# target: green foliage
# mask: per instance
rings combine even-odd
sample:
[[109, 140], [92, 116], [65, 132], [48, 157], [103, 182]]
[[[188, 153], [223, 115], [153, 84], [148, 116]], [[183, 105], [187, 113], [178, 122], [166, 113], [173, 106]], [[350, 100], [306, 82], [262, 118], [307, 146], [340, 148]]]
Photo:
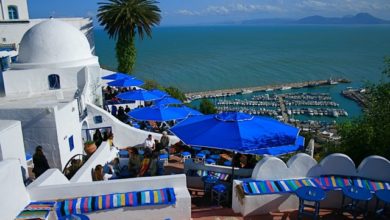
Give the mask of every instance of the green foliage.
[[127, 73], [131, 73], [134, 67], [136, 52], [134, 41], [137, 34], [142, 39], [146, 36], [151, 37], [153, 27], [159, 24], [161, 19], [160, 10], [157, 4], [159, 2], [152, 0], [109, 0], [105, 2], [98, 2], [99, 6], [97, 18], [100, 23], [111, 38], [117, 39], [116, 49], [118, 62], [118, 71]]
[[158, 83], [157, 81], [153, 80], [145, 80], [145, 84], [141, 87], [147, 90], [157, 89], [164, 90], [164, 87], [159, 84]]
[[136, 59], [136, 50], [135, 45], [134, 38], [130, 39], [120, 38], [117, 40], [116, 47], [116, 55], [118, 62], [118, 71], [124, 73], [131, 73], [134, 67]]
[[204, 98], [204, 99], [201, 100], [200, 105], [200, 109], [199, 109], [201, 113], [206, 114], [213, 114], [217, 113], [217, 110], [214, 105], [210, 100]]
[[184, 102], [187, 99], [184, 93], [179, 89], [175, 87], [169, 86], [171, 87], [164, 87], [154, 80], [146, 80], [144, 85], [142, 87], [145, 89], [149, 90], [154, 89], [158, 89], [164, 91], [165, 91], [171, 96], [174, 98], [175, 98]]
[[174, 98], [179, 99], [177, 100], [185, 101], [186, 99], [186, 97], [184, 93], [177, 88], [175, 87], [169, 86], [171, 87], [166, 87], [164, 90], [171, 96]]
[[[350, 156], [357, 164], [361, 162], [361, 160], [370, 155], [378, 155], [383, 156], [389, 159], [390, 157], [390, 83], [383, 80], [378, 84], [369, 86], [368, 91], [369, 91], [368, 98], [368, 107], [362, 116], [352, 121], [341, 124], [338, 130], [342, 138], [340, 146], [338, 150]], [[385, 68], [383, 72], [384, 76], [390, 77], [390, 58], [385, 58]]]

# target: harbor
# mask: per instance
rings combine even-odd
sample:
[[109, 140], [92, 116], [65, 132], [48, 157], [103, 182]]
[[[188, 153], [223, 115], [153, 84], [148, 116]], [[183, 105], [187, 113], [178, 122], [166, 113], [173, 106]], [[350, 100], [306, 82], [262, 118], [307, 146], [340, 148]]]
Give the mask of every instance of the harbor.
[[210, 98], [227, 97], [239, 94], [249, 94], [255, 92], [260, 92], [264, 91], [267, 92], [271, 92], [277, 90], [286, 90], [304, 88], [309, 87], [313, 87], [329, 85], [334, 85], [340, 83], [350, 83], [350, 80], [343, 78], [339, 78], [335, 79], [319, 80], [301, 82], [289, 83], [273, 85], [268, 85], [252, 87], [238, 88], [215, 90], [197, 92], [193, 92], [185, 94], [188, 100], [191, 101], [198, 99], [206, 98]]
[[234, 100], [218, 99], [215, 100], [215, 105], [218, 111], [240, 111], [251, 114], [256, 115], [270, 116], [289, 123], [291, 118], [297, 115], [316, 116], [324, 116], [331, 117], [348, 116], [348, 112], [343, 109], [338, 108], [339, 104], [333, 101], [329, 93], [284, 93], [282, 94], [273, 94], [255, 95], [250, 100], [244, 99], [232, 99]]

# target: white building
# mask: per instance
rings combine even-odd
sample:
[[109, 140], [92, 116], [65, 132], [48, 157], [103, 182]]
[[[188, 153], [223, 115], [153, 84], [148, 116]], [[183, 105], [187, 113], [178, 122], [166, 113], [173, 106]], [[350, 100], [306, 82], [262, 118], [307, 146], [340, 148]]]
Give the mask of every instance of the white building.
[[[0, 61], [0, 71], [3, 69], [7, 69], [10, 63], [16, 60], [16, 57], [18, 53], [19, 47], [22, 37], [26, 31], [35, 25], [50, 18], [40, 19], [30, 19], [29, 16], [27, 2], [26, 0], [0, 0]], [[59, 19], [68, 23], [80, 30], [87, 38], [89, 42], [90, 48], [93, 55], [95, 48], [93, 34], [93, 24], [91, 18], [60, 18]]]
[[[164, 176], [114, 180], [105, 182], [92, 182], [91, 170], [98, 164], [104, 164], [112, 160], [117, 154], [117, 148], [111, 148], [107, 142], [103, 143], [69, 181], [61, 172], [66, 164], [74, 155], [83, 154], [83, 129], [110, 126], [115, 135], [114, 144], [119, 147], [134, 146], [143, 142], [149, 133], [126, 125], [101, 108], [102, 102], [101, 76], [102, 70], [99, 65], [97, 57], [92, 54], [88, 40], [82, 32], [68, 23], [57, 19], [48, 19], [30, 28], [23, 36], [20, 43], [18, 59], [10, 65], [9, 69], [0, 73], [0, 78], [4, 80], [0, 85], [0, 144], [0, 194], [4, 195], [0, 198], [1, 219], [12, 219], [31, 202], [36, 201], [58, 200], [121, 193], [164, 189], [167, 188], [174, 189], [175, 204], [108, 209], [101, 212], [92, 212], [87, 215], [92, 219], [143, 219], [145, 215], [150, 219], [191, 219], [191, 199], [186, 184], [185, 174]], [[26, 188], [23, 183], [21, 167], [26, 168], [25, 153], [33, 154], [37, 145], [41, 145], [51, 168], [44, 173]], [[53, 210], [46, 219], [58, 219]], [[98, 116], [101, 120], [93, 120]], [[155, 138], [159, 138], [158, 134], [154, 134]]]
[[0, 119], [15, 120], [21, 121], [26, 151], [32, 154], [37, 145], [42, 145], [47, 156], [51, 167], [63, 168], [65, 164], [73, 155], [83, 153], [81, 130], [86, 114], [86, 102], [91, 103], [101, 104], [100, 69], [98, 58], [92, 55], [87, 38], [79, 30], [65, 22], [55, 19], [50, 19], [34, 26], [26, 32], [20, 44], [18, 60], [10, 65], [10, 69], [2, 72], [3, 83], [0, 87], [0, 91], [5, 95], [0, 98]]
[[28, 21], [29, 19], [28, 9], [27, 5], [26, 0], [0, 0], [0, 21], [12, 21], [16, 20], [21, 21]]

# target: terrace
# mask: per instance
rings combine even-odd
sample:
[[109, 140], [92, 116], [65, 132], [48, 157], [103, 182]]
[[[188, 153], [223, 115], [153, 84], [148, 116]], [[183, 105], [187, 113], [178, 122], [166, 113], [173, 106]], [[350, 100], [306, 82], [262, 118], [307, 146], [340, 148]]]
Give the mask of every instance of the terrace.
[[[137, 206], [122, 204], [97, 211], [84, 212], [91, 219], [104, 219], [111, 218], [124, 219], [129, 217], [141, 219], [146, 215], [152, 219], [225, 219], [258, 219], [259, 217], [267, 219], [297, 219], [299, 201], [293, 190], [300, 187], [297, 183], [284, 189], [278, 187], [278, 191], [264, 191], [261, 187], [248, 189], [251, 182], [259, 185], [271, 180], [273, 184], [278, 184], [282, 181], [296, 180], [304, 186], [317, 178], [330, 178], [333, 184], [332, 178], [347, 177], [349, 185], [358, 185], [360, 181], [365, 181], [363, 187], [367, 188], [373, 193], [381, 188], [390, 189], [389, 181], [390, 163], [387, 159], [377, 156], [369, 156], [357, 167], [347, 155], [334, 154], [327, 157], [318, 163], [311, 157], [302, 153], [295, 155], [286, 163], [277, 157], [267, 156], [257, 162], [253, 170], [235, 168], [233, 175], [231, 167], [204, 163], [204, 160], [197, 162], [194, 158], [183, 161], [180, 152], [170, 156], [163, 176], [132, 178], [93, 182], [91, 171], [97, 164], [106, 164], [118, 156], [118, 150], [104, 141], [97, 150], [83, 165], [69, 181], [58, 169], [51, 169], [46, 172], [25, 189], [21, 176], [12, 174], [20, 172], [20, 166], [18, 160], [5, 160], [0, 163], [0, 177], [5, 186], [0, 193], [5, 196], [1, 199], [2, 210], [10, 210], [3, 216], [14, 218], [25, 206], [34, 201], [55, 201], [60, 203], [74, 199], [97, 198], [115, 195], [120, 196], [135, 192], [142, 196], [146, 191], [155, 190], [173, 190], [175, 197], [167, 203], [156, 203]], [[340, 185], [338, 179], [334, 185], [315, 185], [326, 190], [326, 199], [320, 203], [320, 216], [326, 219], [340, 219], [351, 218], [350, 214], [340, 214], [341, 202], [343, 194], [342, 188], [348, 185]], [[217, 205], [217, 201], [211, 199], [209, 191], [205, 192], [203, 176], [218, 176], [218, 181], [226, 185], [232, 199]], [[375, 206], [377, 200], [374, 195], [368, 204], [369, 217], [374, 216]], [[57, 219], [54, 211], [48, 215], [46, 219]], [[119, 133], [119, 140], [126, 141], [122, 136], [126, 133]], [[121, 164], [127, 164], [126, 158], [120, 158]], [[14, 194], [7, 193], [12, 187]], [[228, 181], [234, 177], [233, 185]], [[201, 171], [201, 175], [192, 175]]]

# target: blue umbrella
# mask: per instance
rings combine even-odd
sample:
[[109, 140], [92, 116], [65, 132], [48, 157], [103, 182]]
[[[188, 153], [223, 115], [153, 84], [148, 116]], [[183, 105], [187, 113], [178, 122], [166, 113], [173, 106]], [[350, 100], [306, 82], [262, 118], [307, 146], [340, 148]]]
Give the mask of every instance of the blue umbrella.
[[153, 90], [148, 90], [158, 96], [163, 97], [169, 96], [166, 92], [158, 89], [151, 89]]
[[148, 107], [136, 109], [130, 112], [128, 115], [137, 120], [144, 121], [150, 120], [157, 121], [168, 121], [187, 118], [188, 114], [188, 113], [182, 109], [178, 107], [156, 106], [151, 106], [153, 107]]
[[137, 101], [135, 100], [150, 101], [161, 99], [161, 97], [159, 96], [157, 96], [149, 91], [145, 90], [133, 90], [131, 91], [122, 93], [116, 96], [118, 98], [124, 100]]
[[206, 146], [212, 148], [220, 149], [247, 154], [265, 154], [278, 155], [293, 152], [301, 148], [303, 139], [298, 137], [299, 129], [289, 125], [280, 122], [270, 118], [253, 116], [244, 113], [232, 112], [219, 113], [221, 114], [197, 116], [190, 117], [184, 120], [169, 130], [185, 143], [192, 146]]
[[168, 96], [161, 98], [163, 99], [157, 100], [155, 101], [154, 105], [158, 106], [159, 105], [167, 105], [176, 104], [178, 105], [183, 104], [180, 100], [170, 97], [166, 97]]
[[101, 78], [103, 79], [106, 80], [111, 80], [126, 79], [126, 78], [130, 79], [134, 79], [135, 77], [130, 75], [118, 72], [108, 75], [105, 76]]
[[189, 113], [189, 116], [199, 116], [204, 114], [196, 110], [186, 106], [184, 106], [180, 107]]
[[140, 86], [144, 84], [144, 82], [142, 81], [137, 79], [123, 78], [124, 79], [120, 79], [107, 83], [107, 85], [112, 86], [119, 87], [123, 87]]

